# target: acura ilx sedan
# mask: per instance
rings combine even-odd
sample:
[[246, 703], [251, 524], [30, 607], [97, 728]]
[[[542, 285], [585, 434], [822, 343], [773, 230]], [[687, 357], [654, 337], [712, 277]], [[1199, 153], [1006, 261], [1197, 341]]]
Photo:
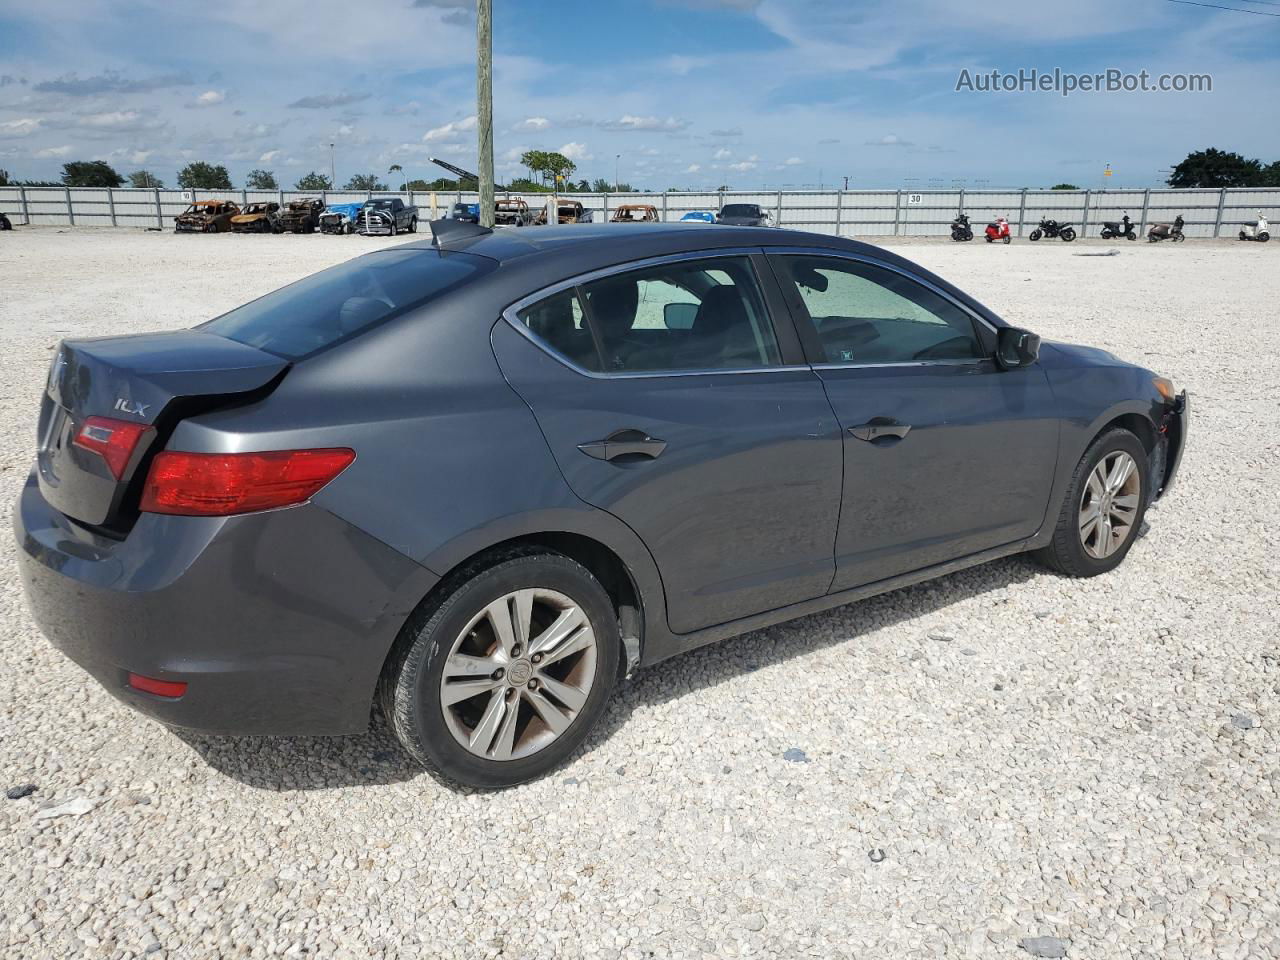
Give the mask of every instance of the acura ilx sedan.
[[1068, 577], [1103, 575], [1126, 558], [1149, 507], [1172, 484], [1186, 439], [1189, 402], [1167, 379], [1094, 348], [1044, 343], [929, 271], [884, 250], [846, 239], [770, 229], [685, 225], [578, 226], [517, 233], [440, 220], [432, 236], [358, 257], [269, 294], [189, 331], [64, 341], [54, 357], [39, 413], [38, 455], [15, 512], [23, 581], [36, 620], [52, 642], [125, 703], [172, 726], [226, 734], [352, 734], [367, 728], [376, 701], [410, 754], [455, 781], [493, 788], [541, 776], [579, 747], [626, 674], [701, 645], [1025, 550]]

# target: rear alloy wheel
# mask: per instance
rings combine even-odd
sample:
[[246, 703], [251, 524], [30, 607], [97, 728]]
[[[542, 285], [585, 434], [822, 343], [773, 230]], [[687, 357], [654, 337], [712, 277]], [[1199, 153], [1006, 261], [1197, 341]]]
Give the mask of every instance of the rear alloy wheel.
[[562, 555], [529, 553], [514, 556], [478, 570], [463, 571], [455, 588], [436, 605], [425, 607], [406, 627], [380, 689], [384, 711], [405, 748], [423, 764], [453, 780], [475, 787], [504, 787], [524, 782], [552, 770], [580, 745], [603, 710], [617, 678], [621, 646], [616, 615], [609, 597], [588, 570]]
[[1124, 558], [1135, 540], [1145, 514], [1150, 486], [1147, 452], [1132, 432], [1117, 428], [1106, 432], [1094, 442], [1079, 463], [1068, 488], [1056, 525], [1053, 540], [1037, 554], [1040, 560], [1059, 572], [1076, 577], [1089, 577], [1113, 570]]

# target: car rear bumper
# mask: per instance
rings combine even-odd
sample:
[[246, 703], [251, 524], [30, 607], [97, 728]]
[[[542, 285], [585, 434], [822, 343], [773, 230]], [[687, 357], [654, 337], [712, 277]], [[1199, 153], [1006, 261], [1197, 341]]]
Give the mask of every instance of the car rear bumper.
[[[404, 620], [437, 579], [428, 570], [315, 505], [231, 518], [176, 517], [143, 514], [124, 542], [100, 537], [68, 520], [45, 501], [33, 476], [22, 491], [14, 516], [21, 579], [35, 621], [47, 638], [124, 703], [169, 725], [213, 733], [295, 735], [356, 733], [366, 728], [374, 689], [384, 660]], [[189, 684], [179, 698], [160, 697], [130, 687], [128, 673]]]

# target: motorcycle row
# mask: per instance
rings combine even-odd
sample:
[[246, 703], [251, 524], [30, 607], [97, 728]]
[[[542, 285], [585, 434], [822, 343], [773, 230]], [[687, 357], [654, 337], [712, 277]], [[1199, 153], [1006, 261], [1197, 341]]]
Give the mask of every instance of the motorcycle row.
[[[1042, 217], [1037, 227], [1029, 233], [1028, 239], [1034, 242], [1044, 238], [1058, 238], [1065, 242], [1072, 242], [1077, 235], [1073, 225]], [[1179, 214], [1172, 223], [1153, 224], [1146, 235], [1149, 242], [1168, 240], [1180, 242], [1186, 239], [1183, 232], [1184, 218]], [[1103, 239], [1124, 238], [1133, 241], [1137, 239], [1137, 233], [1129, 216], [1126, 212], [1120, 221], [1103, 221], [1099, 234]], [[1008, 219], [1002, 216], [987, 225], [983, 236], [988, 243], [997, 242], [1010, 243], [1012, 239]], [[1242, 241], [1266, 242], [1269, 238], [1269, 225], [1263, 213], [1259, 210], [1257, 223], [1239, 231], [1238, 238]], [[974, 240], [974, 234], [968, 215], [961, 212], [951, 224], [951, 239], [958, 242]]]

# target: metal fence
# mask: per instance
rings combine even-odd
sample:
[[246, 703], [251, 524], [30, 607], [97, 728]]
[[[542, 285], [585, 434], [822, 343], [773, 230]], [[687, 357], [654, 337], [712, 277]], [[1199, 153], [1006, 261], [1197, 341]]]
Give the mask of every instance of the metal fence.
[[[690, 211], [716, 211], [726, 203], [755, 203], [769, 212], [775, 225], [840, 236], [945, 236], [957, 211], [966, 211], [980, 234], [983, 223], [1006, 215], [1016, 236], [1024, 236], [1045, 216], [1073, 224], [1081, 236], [1095, 236], [1102, 222], [1129, 215], [1142, 234], [1150, 223], [1169, 222], [1181, 213], [1187, 237], [1233, 236], [1242, 225], [1254, 223], [1260, 210], [1270, 219], [1280, 218], [1280, 189], [1150, 189], [1124, 190], [933, 190], [747, 191], [598, 194], [572, 193], [599, 221], [607, 220], [620, 203], [654, 205], [663, 221], [675, 221]], [[320, 196], [328, 203], [360, 202], [375, 196], [399, 196], [422, 207], [422, 219], [446, 215], [454, 202], [477, 202], [478, 194], [467, 192], [299, 191], [128, 189], [0, 186], [0, 209], [16, 224], [139, 227], [171, 230], [174, 218], [193, 200], [227, 199], [242, 204]], [[545, 203], [545, 195], [525, 195], [532, 208]]]

